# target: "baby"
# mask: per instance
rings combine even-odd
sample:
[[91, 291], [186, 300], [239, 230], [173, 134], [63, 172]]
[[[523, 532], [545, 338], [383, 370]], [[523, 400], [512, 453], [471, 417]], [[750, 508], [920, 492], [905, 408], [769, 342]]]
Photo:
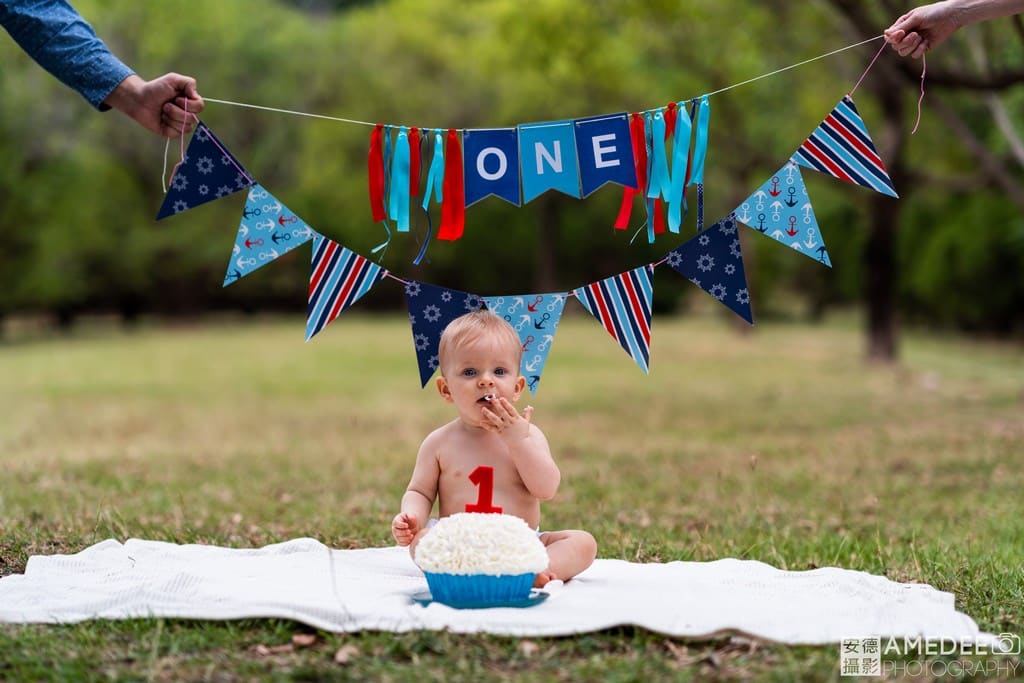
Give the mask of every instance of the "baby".
[[[437, 498], [440, 518], [459, 512], [489, 512], [516, 515], [536, 529], [540, 520], [540, 501], [554, 497], [561, 477], [543, 432], [531, 422], [533, 408], [529, 406], [520, 414], [513, 405], [521, 397], [526, 381], [519, 371], [522, 348], [518, 335], [508, 322], [487, 310], [468, 313], [449, 323], [442, 334], [439, 347], [440, 376], [436, 385], [443, 400], [454, 405], [459, 417], [427, 435], [420, 447], [411, 479], [401, 502], [401, 511], [392, 522], [392, 534], [400, 546], [410, 546], [411, 554], [424, 534], [429, 533], [429, 515]], [[596, 542], [590, 533], [578, 530], [539, 532], [549, 558], [548, 568], [536, 576], [535, 586], [540, 587], [553, 579], [567, 581], [591, 565], [596, 555]]]

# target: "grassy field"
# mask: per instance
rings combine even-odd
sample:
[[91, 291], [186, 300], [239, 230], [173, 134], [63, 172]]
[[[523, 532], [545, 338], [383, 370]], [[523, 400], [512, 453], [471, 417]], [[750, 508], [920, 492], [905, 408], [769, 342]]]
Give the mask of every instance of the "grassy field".
[[[745, 335], [718, 319], [657, 317], [654, 321], [651, 374], [646, 377], [592, 319], [582, 315], [564, 319], [533, 406], [564, 474], [561, 491], [544, 509], [544, 526], [588, 528], [600, 542], [599, 557], [652, 561], [752, 558], [793, 570], [833, 565], [931, 585], [956, 595], [957, 606], [988, 632], [1024, 632], [1024, 349], [948, 338], [907, 336], [898, 368], [865, 365], [860, 334], [853, 322], [814, 327], [764, 324]], [[307, 535], [339, 549], [391, 544], [389, 528], [422, 436], [452, 415], [431, 388], [420, 390], [408, 324], [398, 318], [374, 319], [349, 313], [305, 345], [302, 319], [227, 322], [195, 327], [81, 330], [72, 337], [24, 339], [0, 347], [0, 576], [22, 571], [30, 554], [72, 553], [103, 539], [129, 537], [250, 547]], [[837, 679], [838, 648], [791, 648], [731, 640], [688, 643], [629, 628], [571, 638], [522, 640], [432, 633], [336, 635], [284, 621], [200, 622], [156, 620], [88, 623], [69, 627], [0, 626], [0, 680], [540, 680]]]

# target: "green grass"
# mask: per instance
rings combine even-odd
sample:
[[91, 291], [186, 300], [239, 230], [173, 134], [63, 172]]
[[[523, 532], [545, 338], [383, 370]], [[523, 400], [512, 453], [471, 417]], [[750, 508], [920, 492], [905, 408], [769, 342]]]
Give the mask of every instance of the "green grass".
[[[643, 374], [593, 320], [580, 314], [563, 320], [538, 395], [530, 398], [563, 472], [562, 489], [544, 508], [544, 527], [585, 527], [599, 540], [599, 557], [646, 561], [752, 558], [793, 570], [833, 565], [931, 585], [956, 595], [957, 606], [988, 632], [1024, 632], [1024, 351], [1014, 347], [936, 337], [907, 336], [898, 368], [869, 366], [862, 361], [862, 338], [853, 325], [760, 325], [748, 335], [714, 319], [658, 317], [654, 320], [651, 375]], [[30, 554], [72, 553], [105, 538], [141, 538], [250, 547], [308, 535], [338, 549], [384, 545], [421, 437], [451, 415], [432, 389], [419, 389], [408, 323], [398, 318], [374, 319], [349, 313], [305, 345], [301, 319], [237, 322], [194, 327], [84, 330], [69, 338], [28, 338], [0, 346], [0, 576], [22, 571]], [[825, 679], [838, 677], [838, 648], [792, 648], [735, 641], [683, 642], [640, 630], [620, 629], [571, 638], [519, 639], [437, 633], [340, 635], [320, 632], [311, 646], [289, 645], [309, 627], [282, 621], [201, 622], [152, 620], [66, 626], [0, 626], [0, 680], [478, 680], [483, 679], [644, 680], [724, 678]], [[334, 663], [334, 652], [351, 644], [349, 662]]]

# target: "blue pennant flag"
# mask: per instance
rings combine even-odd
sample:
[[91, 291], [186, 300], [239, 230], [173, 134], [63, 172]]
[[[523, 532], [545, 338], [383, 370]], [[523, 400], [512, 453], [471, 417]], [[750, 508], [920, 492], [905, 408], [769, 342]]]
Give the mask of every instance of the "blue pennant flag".
[[466, 130], [463, 136], [464, 162], [465, 203], [467, 207], [491, 194], [495, 195], [517, 206], [521, 206], [519, 176], [519, 152], [516, 128], [485, 130]]
[[170, 186], [155, 220], [160, 220], [168, 216], [181, 213], [202, 204], [230, 195], [254, 184], [254, 179], [206, 126], [201, 121], [197, 126], [186, 150], [184, 161], [178, 167], [172, 177]]
[[508, 296], [484, 297], [486, 308], [506, 320], [516, 329], [523, 347], [523, 354], [520, 367], [520, 374], [525, 377], [530, 391], [535, 394], [563, 311], [567, 293], [561, 293]]
[[651, 318], [653, 290], [651, 276], [653, 265], [649, 264], [628, 272], [573, 290], [577, 298], [645, 372], [649, 372], [650, 341], [651, 337]]
[[893, 184], [851, 97], [847, 94], [795, 152], [793, 159], [799, 164], [842, 180], [873, 189], [888, 196], [897, 198]]
[[232, 253], [223, 284], [226, 287], [260, 267], [310, 240], [314, 234], [308, 225], [257, 183], [250, 188]]
[[635, 189], [638, 185], [627, 113], [611, 115], [599, 116], [575, 120], [575, 136], [582, 186], [582, 196], [586, 197], [607, 182], [611, 182]]
[[312, 252], [307, 313], [306, 341], [308, 341], [354, 303], [368, 292], [387, 275], [387, 271], [360, 255], [317, 233]]
[[791, 160], [763, 184], [733, 212], [741, 223], [830, 267], [831, 262], [820, 232], [799, 166]]
[[484, 305], [481, 297], [477, 295], [414, 281], [410, 281], [405, 287], [406, 300], [419, 368], [421, 381], [421, 386], [425, 386], [439, 366], [438, 354], [440, 337], [446, 326], [454, 319], [468, 312], [481, 309]]
[[523, 201], [527, 203], [551, 188], [573, 197], [580, 197], [580, 182], [573, 121], [566, 120], [554, 122], [518, 125], [519, 142], [522, 164]]
[[729, 215], [668, 254], [666, 260], [668, 265], [743, 318], [749, 323], [753, 324], [749, 292], [746, 280], [736, 219], [735, 215]]

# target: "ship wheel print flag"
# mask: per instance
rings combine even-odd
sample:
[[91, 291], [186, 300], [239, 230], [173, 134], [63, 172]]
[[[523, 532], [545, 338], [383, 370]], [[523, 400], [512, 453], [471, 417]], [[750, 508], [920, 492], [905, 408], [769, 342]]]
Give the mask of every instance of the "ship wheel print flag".
[[222, 198], [251, 186], [255, 183], [253, 178], [201, 120], [197, 125], [182, 161], [175, 171], [156, 220], [186, 211], [202, 204]]

